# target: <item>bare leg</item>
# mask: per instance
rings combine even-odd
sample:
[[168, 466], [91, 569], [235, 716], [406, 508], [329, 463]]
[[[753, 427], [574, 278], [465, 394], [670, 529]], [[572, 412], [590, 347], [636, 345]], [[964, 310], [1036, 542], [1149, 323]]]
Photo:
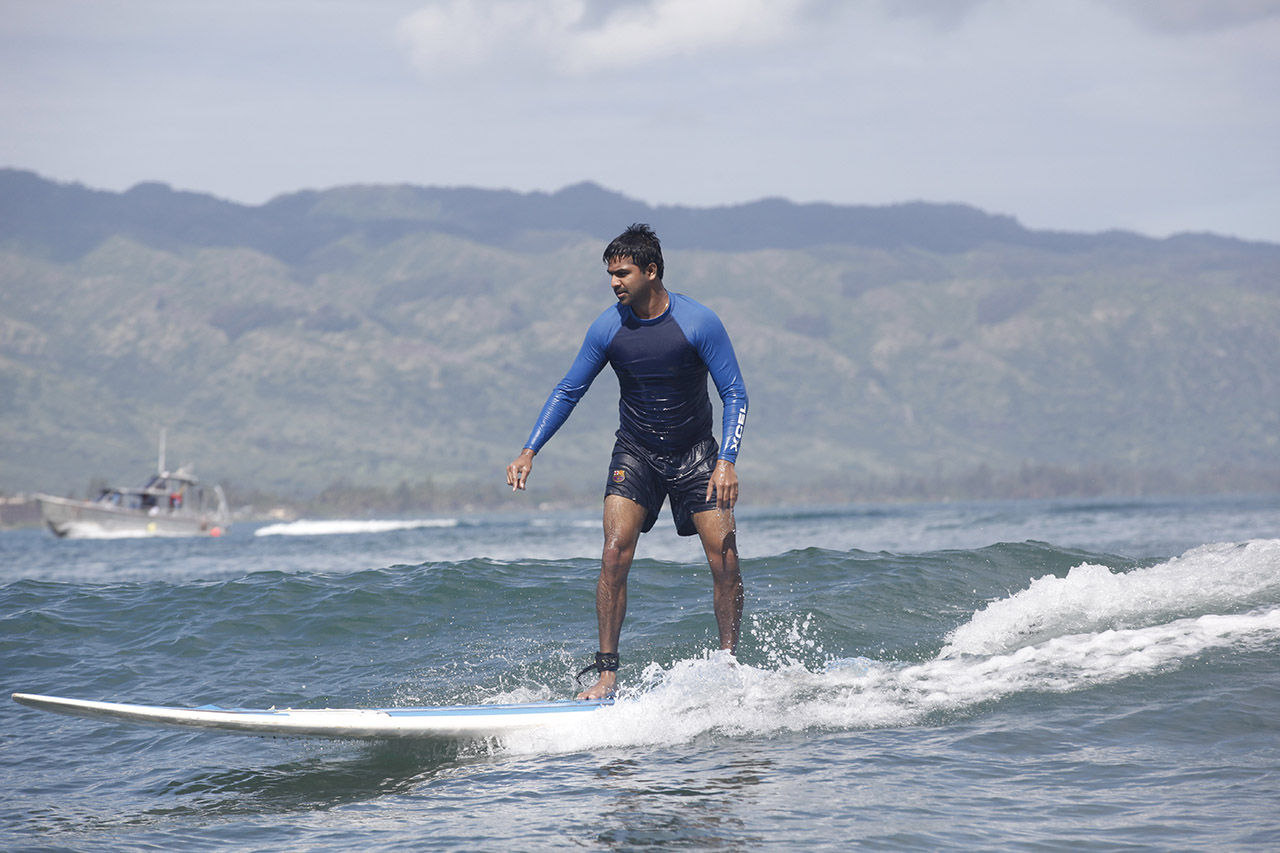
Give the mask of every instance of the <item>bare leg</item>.
[[738, 643], [744, 600], [744, 589], [741, 577], [736, 542], [736, 524], [731, 510], [711, 510], [694, 514], [693, 519], [701, 540], [713, 578], [713, 601], [721, 648], [734, 652]]
[[[606, 653], [618, 651], [620, 632], [625, 616], [627, 600], [626, 583], [645, 516], [645, 509], [632, 500], [616, 495], [606, 495], [604, 505], [604, 545], [596, 595], [599, 641], [599, 650]], [[616, 672], [603, 672], [595, 685], [580, 693], [578, 698], [601, 698], [612, 693], [616, 684]]]

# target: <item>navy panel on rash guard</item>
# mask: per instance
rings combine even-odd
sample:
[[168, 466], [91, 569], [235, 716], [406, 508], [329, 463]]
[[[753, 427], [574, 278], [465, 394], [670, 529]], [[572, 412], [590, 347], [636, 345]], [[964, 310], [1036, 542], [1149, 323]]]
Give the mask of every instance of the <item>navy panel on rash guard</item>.
[[736, 462], [747, 410], [746, 390], [729, 337], [718, 317], [709, 309], [684, 295], [669, 293], [669, 308], [653, 320], [640, 320], [628, 306], [615, 305], [603, 312], [591, 326], [570, 370], [550, 395], [525, 446], [538, 451], [562, 424], [606, 363], [612, 365], [620, 384], [620, 430], [642, 445], [656, 452], [683, 451], [712, 434], [713, 413], [705, 381], [709, 371], [724, 406], [719, 458]]

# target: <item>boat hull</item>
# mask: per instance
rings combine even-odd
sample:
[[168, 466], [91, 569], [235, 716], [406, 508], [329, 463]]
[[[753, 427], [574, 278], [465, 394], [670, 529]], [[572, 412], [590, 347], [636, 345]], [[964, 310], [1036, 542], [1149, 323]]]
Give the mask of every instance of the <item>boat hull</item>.
[[38, 500], [43, 518], [52, 532], [60, 538], [123, 538], [220, 536], [228, 529], [226, 519], [214, 513], [200, 513], [170, 510], [157, 508], [153, 511], [143, 511], [106, 506], [99, 503], [46, 496], [39, 496]]

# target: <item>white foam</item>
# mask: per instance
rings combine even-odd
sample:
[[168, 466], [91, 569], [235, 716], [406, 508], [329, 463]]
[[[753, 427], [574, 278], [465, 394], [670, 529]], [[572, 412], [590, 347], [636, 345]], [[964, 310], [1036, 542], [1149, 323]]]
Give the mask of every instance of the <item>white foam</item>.
[[1072, 569], [1064, 579], [1049, 575], [1033, 580], [1027, 589], [988, 605], [950, 635], [944, 654], [994, 654], [1055, 636], [1145, 625], [1174, 616], [1259, 605], [1275, 600], [1280, 591], [1280, 540], [1257, 540], [1245, 543], [1204, 545], [1176, 558], [1151, 567], [1116, 573], [1101, 565], [1083, 564]]
[[[1026, 590], [992, 604], [954, 632], [949, 645], [934, 659], [918, 664], [851, 658], [831, 660], [822, 672], [814, 672], [780, 654], [770, 654], [770, 669], [740, 664], [723, 651], [664, 667], [651, 664], [634, 685], [625, 685], [616, 704], [589, 723], [520, 733], [502, 739], [504, 749], [525, 753], [560, 752], [681, 743], [705, 735], [756, 736], [803, 730], [850, 730], [918, 724], [937, 714], [959, 713], [1018, 694], [1070, 692], [1178, 668], [1213, 650], [1246, 651], [1280, 645], [1280, 540], [1266, 540], [1237, 545], [1204, 546], [1160, 565], [1118, 574], [1099, 566], [1080, 566], [1063, 579], [1039, 578]], [[785, 630], [804, 629], [808, 623], [802, 619]]]
[[293, 522], [267, 525], [254, 531], [254, 536], [305, 536], [374, 533], [423, 528], [439, 528], [454, 527], [458, 525], [458, 520], [454, 518], [438, 518], [434, 519], [391, 520], [301, 520]]
[[154, 538], [155, 535], [144, 528], [120, 529], [110, 529], [91, 522], [69, 523], [64, 537], [71, 539], [95, 539], [102, 540]]
[[934, 714], [961, 712], [1017, 694], [1069, 692], [1172, 668], [1212, 649], [1273, 646], [1280, 641], [1280, 607], [1260, 612], [1230, 616], [1207, 615], [1154, 627], [1061, 637], [1003, 655], [942, 658], [911, 666], [870, 662], [813, 673], [797, 665], [771, 671], [733, 663], [727, 656], [680, 662], [667, 669], [650, 667], [637, 687], [624, 690], [616, 704], [585, 725], [579, 723], [513, 734], [502, 739], [504, 749], [522, 753], [564, 752], [681, 743], [706, 735], [760, 736], [809, 730], [854, 730], [918, 724]]

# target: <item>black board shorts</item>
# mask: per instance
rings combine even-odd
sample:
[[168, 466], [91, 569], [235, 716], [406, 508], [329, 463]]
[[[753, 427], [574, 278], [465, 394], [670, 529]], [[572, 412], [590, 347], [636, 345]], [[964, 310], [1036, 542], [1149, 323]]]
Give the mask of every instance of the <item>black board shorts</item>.
[[718, 444], [712, 436], [702, 440], [686, 451], [669, 454], [657, 453], [641, 446], [619, 430], [611, 460], [605, 495], [618, 495], [635, 501], [647, 511], [641, 532], [647, 532], [654, 526], [664, 502], [669, 496], [677, 531], [680, 536], [691, 536], [697, 532], [693, 520], [694, 513], [717, 509], [715, 499], [706, 500], [706, 489], [718, 457]]

